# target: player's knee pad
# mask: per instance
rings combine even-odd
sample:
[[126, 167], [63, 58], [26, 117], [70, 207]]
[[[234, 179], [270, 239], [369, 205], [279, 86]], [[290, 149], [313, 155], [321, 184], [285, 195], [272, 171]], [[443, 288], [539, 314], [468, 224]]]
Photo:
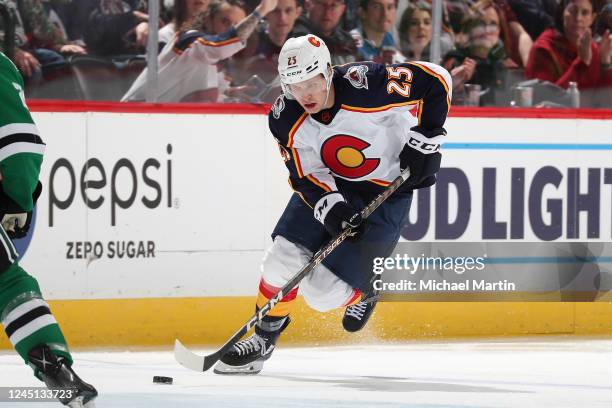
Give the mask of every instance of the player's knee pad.
[[292, 242], [281, 236], [277, 236], [274, 240], [273, 244], [267, 251], [262, 263], [262, 279], [269, 285], [275, 287], [281, 287], [299, 271], [302, 267], [308, 263], [312, 254], [304, 248]]
[[334, 274], [324, 265], [320, 265], [304, 278], [300, 284], [300, 293], [311, 308], [322, 312], [334, 309], [342, 306], [346, 304], [348, 300], [352, 298], [354, 294], [354, 289], [348, 284], [339, 278]]

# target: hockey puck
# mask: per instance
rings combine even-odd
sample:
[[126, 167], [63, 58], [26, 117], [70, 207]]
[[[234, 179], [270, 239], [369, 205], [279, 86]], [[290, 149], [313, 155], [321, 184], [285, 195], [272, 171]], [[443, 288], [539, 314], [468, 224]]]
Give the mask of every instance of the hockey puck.
[[172, 377], [160, 376], [154, 376], [153, 379], [153, 383], [166, 384], [171, 384], [173, 383], [173, 379]]

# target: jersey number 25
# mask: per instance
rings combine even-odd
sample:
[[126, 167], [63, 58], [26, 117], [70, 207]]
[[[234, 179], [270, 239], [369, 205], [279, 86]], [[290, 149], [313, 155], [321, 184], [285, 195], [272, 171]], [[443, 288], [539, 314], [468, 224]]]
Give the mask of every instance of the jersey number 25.
[[413, 78], [413, 74], [411, 70], [405, 67], [397, 67], [389, 66], [386, 68], [388, 75], [387, 91], [390, 95], [395, 92], [404, 97], [408, 98], [410, 95], [411, 87], [411, 83]]

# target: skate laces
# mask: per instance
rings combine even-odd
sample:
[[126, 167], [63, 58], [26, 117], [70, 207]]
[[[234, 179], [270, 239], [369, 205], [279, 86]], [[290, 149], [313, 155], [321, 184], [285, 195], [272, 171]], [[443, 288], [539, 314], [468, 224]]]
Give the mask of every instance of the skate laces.
[[363, 301], [351, 306], [347, 306], [346, 314], [347, 316], [352, 317], [358, 320], [361, 320], [366, 312], [368, 303]]
[[246, 339], [235, 344], [234, 346], [239, 356], [240, 355], [245, 355], [250, 353], [256, 351], [262, 350], [262, 354], [265, 354], [266, 344], [265, 339], [256, 334], [254, 334]]

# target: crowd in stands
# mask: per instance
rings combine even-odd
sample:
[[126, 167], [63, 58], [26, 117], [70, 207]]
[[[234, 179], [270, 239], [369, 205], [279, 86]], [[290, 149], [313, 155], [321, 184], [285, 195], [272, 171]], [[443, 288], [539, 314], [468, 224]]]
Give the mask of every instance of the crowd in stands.
[[[427, 0], [279, 0], [273, 10], [264, 10], [258, 0], [161, 0], [158, 39], [158, 92], [154, 97], [161, 102], [272, 102], [281, 90], [276, 66], [278, 55], [286, 38], [312, 33], [321, 37], [330, 49], [333, 65], [368, 60], [382, 63], [396, 63], [416, 60], [429, 61], [432, 53], [432, 3]], [[477, 106], [510, 106], [517, 103], [515, 88], [531, 87], [533, 98], [527, 103], [534, 106], [571, 106], [567, 90], [577, 84], [583, 107], [612, 107], [612, 0], [444, 0], [440, 44], [440, 60], [434, 62], [445, 67], [453, 76], [454, 104], [467, 104], [471, 90], [477, 90]], [[12, 59], [24, 77], [30, 97], [76, 99], [145, 100], [147, 87], [146, 57], [149, 32], [147, 0], [0, 0], [0, 49]], [[245, 39], [237, 35], [236, 27], [256, 17], [258, 21]]]

